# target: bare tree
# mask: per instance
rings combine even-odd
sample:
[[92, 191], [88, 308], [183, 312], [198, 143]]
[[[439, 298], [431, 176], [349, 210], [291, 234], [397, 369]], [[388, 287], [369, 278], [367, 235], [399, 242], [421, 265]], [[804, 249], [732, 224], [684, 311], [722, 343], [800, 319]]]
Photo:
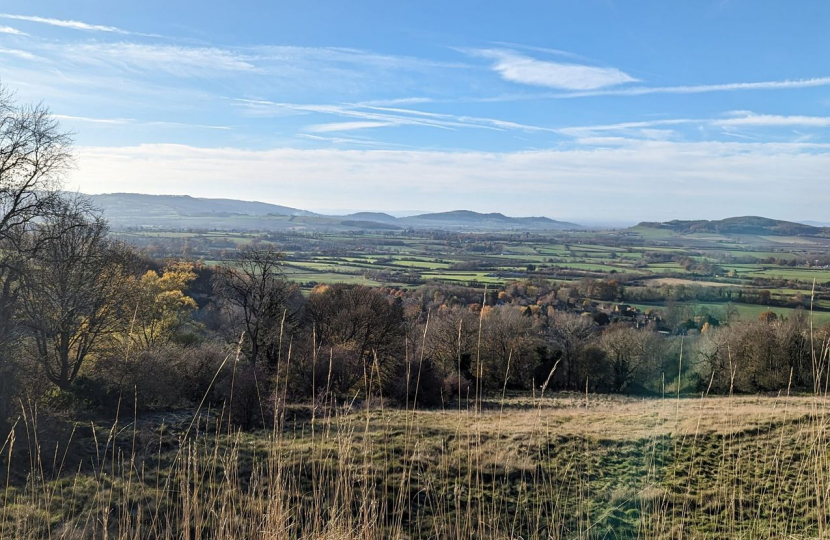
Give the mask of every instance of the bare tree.
[[455, 373], [466, 378], [472, 378], [471, 370], [476, 348], [479, 322], [479, 315], [464, 308], [456, 307], [437, 311], [430, 320], [425, 342], [425, 354], [434, 360], [443, 376]]
[[[667, 356], [666, 342], [655, 333], [648, 330], [640, 330], [624, 325], [613, 325], [604, 332], [600, 339], [600, 347], [605, 351], [610, 367], [611, 374], [610, 389], [616, 392], [624, 392], [633, 385], [644, 387], [647, 377], [656, 375], [662, 367], [663, 356]], [[673, 368], [676, 366], [667, 366]]]
[[17, 315], [21, 295], [20, 284], [23, 273], [21, 265], [27, 260], [21, 250], [27, 227], [36, 219], [52, 211], [60, 184], [61, 176], [72, 163], [71, 154], [72, 136], [61, 130], [59, 124], [44, 106], [19, 105], [10, 91], [0, 84], [0, 430], [10, 412], [14, 375], [12, 368], [11, 352], [20, 337]]
[[57, 211], [43, 219], [30, 235], [31, 251], [22, 282], [21, 320], [34, 344], [33, 348], [37, 361], [43, 366], [46, 379], [66, 390], [76, 378], [86, 359], [105, 344], [104, 339], [108, 334], [117, 330], [124, 319], [122, 296], [125, 265], [118, 247], [107, 240], [107, 225], [100, 217], [89, 214], [85, 207], [66, 201]]
[[494, 308], [489, 308], [484, 318], [483, 343], [485, 359], [484, 372], [485, 384], [498, 390], [506, 385], [513, 388], [526, 388], [532, 383], [533, 371], [537, 361], [536, 348], [542, 345], [538, 330], [535, 326], [533, 318], [525, 316], [514, 306], [498, 306]]
[[18, 105], [12, 94], [4, 87], [0, 86], [0, 241], [14, 241], [19, 239], [18, 229], [25, 226], [38, 217], [49, 211], [58, 195], [56, 190], [60, 187], [61, 177], [72, 164], [71, 150], [72, 144], [72, 135], [61, 130], [58, 122], [46, 107], [39, 105]]
[[562, 357], [565, 385], [572, 388], [577, 388], [581, 381], [576, 381], [576, 376], [579, 371], [577, 364], [579, 360], [581, 350], [594, 338], [595, 326], [592, 319], [571, 313], [557, 312], [550, 318], [548, 336], [549, 341], [562, 352]]
[[293, 316], [296, 311], [295, 303], [297, 292], [296, 286], [287, 282], [284, 278], [281, 268], [283, 254], [272, 248], [244, 249], [235, 259], [216, 268], [214, 275], [214, 289], [222, 307], [228, 315], [236, 331], [244, 333], [245, 353], [250, 363], [255, 364], [273, 342], [273, 332], [278, 332], [283, 323], [283, 316]]
[[389, 299], [387, 295], [368, 287], [337, 284], [312, 294], [306, 307], [306, 315], [316, 334], [318, 347], [341, 347], [352, 351], [357, 359], [357, 365], [368, 369], [376, 359], [386, 376], [391, 372], [395, 362], [402, 358], [405, 341], [405, 330], [402, 307], [399, 301]]

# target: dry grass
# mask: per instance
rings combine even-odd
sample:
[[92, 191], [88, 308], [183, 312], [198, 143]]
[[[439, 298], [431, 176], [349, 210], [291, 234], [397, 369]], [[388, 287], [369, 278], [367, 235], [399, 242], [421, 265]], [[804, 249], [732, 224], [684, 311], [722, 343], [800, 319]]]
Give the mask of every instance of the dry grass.
[[[412, 411], [320, 404], [315, 408], [285, 408], [274, 430], [246, 434], [228, 427], [221, 412], [204, 412], [160, 428], [156, 418], [76, 432], [71, 442], [40, 450], [40, 459], [29, 461], [26, 479], [14, 474], [15, 453], [26, 453], [39, 441], [9, 441], [4, 450], [8, 465], [0, 531], [2, 539], [150, 538], [154, 539], [409, 538], [759, 538], [824, 536], [827, 530], [829, 475], [827, 455], [827, 400], [809, 397], [761, 397], [644, 399], [572, 394], [533, 399], [518, 396], [442, 411]], [[37, 433], [36, 418], [26, 417], [31, 437]]]

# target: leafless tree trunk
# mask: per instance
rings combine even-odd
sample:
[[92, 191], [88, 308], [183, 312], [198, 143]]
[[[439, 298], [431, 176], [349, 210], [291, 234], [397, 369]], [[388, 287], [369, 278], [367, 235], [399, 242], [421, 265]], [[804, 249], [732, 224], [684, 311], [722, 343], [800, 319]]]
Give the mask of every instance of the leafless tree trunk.
[[116, 245], [107, 240], [107, 226], [103, 220], [71, 202], [65, 202], [60, 210], [45, 218], [30, 235], [31, 253], [22, 281], [21, 318], [34, 344], [34, 352], [48, 380], [66, 390], [77, 377], [86, 359], [102, 345], [101, 341], [125, 319], [123, 301], [123, 280], [126, 270], [125, 258]]
[[4, 422], [11, 412], [13, 370], [12, 357], [19, 333], [17, 314], [20, 302], [21, 263], [26, 260], [23, 244], [28, 229], [35, 220], [53, 211], [62, 175], [72, 164], [71, 153], [72, 135], [61, 131], [59, 124], [43, 105], [19, 105], [9, 90], [0, 84], [0, 380], [4, 381], [4, 388], [0, 389], [0, 436], [5, 434]]
[[237, 258], [217, 268], [214, 275], [214, 289], [224, 309], [239, 333], [244, 331], [246, 355], [251, 364], [256, 364], [268, 345], [270, 333], [279, 328], [283, 315], [289, 307], [291, 298], [296, 292], [296, 288], [285, 280], [280, 267], [283, 257], [277, 250], [269, 249], [248, 249], [241, 252]]

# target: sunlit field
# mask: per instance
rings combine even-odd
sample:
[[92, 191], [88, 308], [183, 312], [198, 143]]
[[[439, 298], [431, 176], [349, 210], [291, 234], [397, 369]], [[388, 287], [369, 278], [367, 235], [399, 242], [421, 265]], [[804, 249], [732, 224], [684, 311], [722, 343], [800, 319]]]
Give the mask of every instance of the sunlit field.
[[573, 394], [525, 396], [507, 395], [452, 403], [439, 410], [391, 410], [380, 399], [360, 406], [333, 402], [322, 396], [314, 406], [276, 407], [277, 420], [273, 429], [243, 433], [228, 426], [221, 409], [132, 418], [123, 402], [119, 419], [108, 424], [76, 423], [66, 434], [39, 427], [33, 410], [22, 420], [27, 437], [7, 440], [2, 452], [8, 464], [0, 536], [11, 539], [36, 538], [218, 538], [771, 538], [823, 537], [830, 516], [828, 462], [828, 404], [826, 397], [788, 396], [631, 398]]

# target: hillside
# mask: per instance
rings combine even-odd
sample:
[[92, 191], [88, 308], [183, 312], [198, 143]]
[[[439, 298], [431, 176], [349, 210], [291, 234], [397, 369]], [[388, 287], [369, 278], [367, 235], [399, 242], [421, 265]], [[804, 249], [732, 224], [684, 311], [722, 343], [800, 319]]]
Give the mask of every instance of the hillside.
[[197, 198], [186, 195], [153, 195], [129, 193], [115, 193], [89, 196], [94, 205], [102, 209], [110, 220], [116, 222], [133, 220], [156, 219], [162, 220], [169, 217], [198, 216], [225, 217], [236, 215], [245, 215], [262, 216], [271, 215], [312, 216], [314, 213], [294, 208], [261, 202], [226, 199]]
[[564, 230], [581, 229], [581, 226], [571, 223], [558, 221], [544, 217], [509, 217], [499, 213], [481, 213], [465, 210], [457, 210], [455, 211], [423, 214], [399, 219], [398, 222], [414, 228], [440, 228], [482, 230]]
[[367, 221], [383, 223], [397, 223], [398, 219], [392, 215], [381, 212], [356, 212], [358, 213], [349, 214], [343, 217], [351, 220], [362, 221]]
[[705, 220], [692, 220], [688, 221], [676, 220], [665, 222], [642, 222], [636, 227], [669, 230], [682, 234], [697, 233], [732, 234], [788, 236], [817, 236], [830, 235], [830, 228], [813, 226], [800, 223], [778, 220], [755, 216], [743, 216], [711, 221]]
[[480, 231], [495, 231], [512, 230], [541, 231], [579, 229], [579, 225], [557, 221], [543, 217], [509, 217], [499, 213], [484, 214], [465, 210], [425, 214], [403, 218], [398, 218], [382, 212], [360, 212], [343, 216], [326, 216], [295, 208], [262, 202], [227, 199], [213, 199], [185, 196], [115, 193], [89, 196], [94, 205], [100, 208], [113, 227], [200, 228], [231, 230], [396, 230], [405, 228]]

